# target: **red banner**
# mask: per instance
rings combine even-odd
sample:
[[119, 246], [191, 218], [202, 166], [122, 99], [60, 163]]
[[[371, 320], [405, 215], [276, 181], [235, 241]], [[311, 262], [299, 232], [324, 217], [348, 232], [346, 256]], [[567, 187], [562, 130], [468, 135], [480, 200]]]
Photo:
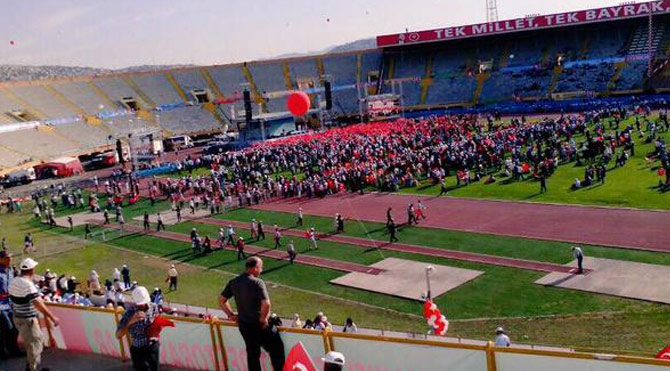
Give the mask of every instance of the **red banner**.
[[644, 3], [623, 5], [602, 8], [540, 16], [531, 16], [524, 18], [471, 25], [443, 28], [424, 31], [377, 36], [377, 47], [386, 47], [410, 44], [415, 44], [439, 41], [462, 39], [486, 35], [501, 34], [520, 31], [544, 29], [573, 25], [594, 23], [647, 16], [651, 13], [656, 14], [670, 13], [670, 0], [661, 0]]

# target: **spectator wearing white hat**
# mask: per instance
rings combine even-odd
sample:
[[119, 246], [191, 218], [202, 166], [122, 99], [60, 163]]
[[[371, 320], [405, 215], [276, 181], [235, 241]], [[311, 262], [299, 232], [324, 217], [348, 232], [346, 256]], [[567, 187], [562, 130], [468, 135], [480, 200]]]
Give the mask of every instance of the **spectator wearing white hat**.
[[504, 327], [497, 327], [495, 332], [496, 334], [495, 341], [495, 346], [502, 347], [509, 347], [511, 346], [511, 342], [508, 336], [503, 328]]
[[168, 270], [166, 282], [169, 282], [169, 290], [171, 291], [175, 291], [177, 290], [178, 278], [178, 272], [175, 267], [175, 265], [171, 264], [169, 270]]
[[303, 323], [300, 318], [299, 314], [295, 313], [297, 314], [294, 314], [293, 319], [291, 325], [292, 328], [301, 328], [303, 327]]
[[324, 371], [340, 371], [344, 369], [345, 362], [345, 358], [343, 354], [339, 352], [333, 351], [329, 351], [325, 356], [325, 357], [321, 359], [324, 363]]
[[131, 345], [130, 350], [132, 363], [135, 370], [159, 370], [159, 354], [160, 346], [158, 338], [150, 337], [149, 332], [151, 326], [159, 314], [158, 306], [152, 303], [148, 290], [144, 286], [139, 286], [133, 290], [132, 297], [134, 304], [129, 306], [120, 321], [117, 328], [116, 336], [120, 339], [126, 334], [130, 334]]
[[44, 303], [40, 296], [37, 288], [33, 282], [34, 270], [38, 263], [31, 258], [27, 258], [20, 263], [20, 275], [13, 280], [9, 289], [9, 294], [14, 310], [14, 322], [17, 327], [27, 353], [27, 369], [33, 371], [38, 369], [41, 362], [41, 354], [43, 349], [42, 334], [37, 316], [39, 311], [55, 325], [53, 326], [58, 326], [59, 319], [53, 315]]

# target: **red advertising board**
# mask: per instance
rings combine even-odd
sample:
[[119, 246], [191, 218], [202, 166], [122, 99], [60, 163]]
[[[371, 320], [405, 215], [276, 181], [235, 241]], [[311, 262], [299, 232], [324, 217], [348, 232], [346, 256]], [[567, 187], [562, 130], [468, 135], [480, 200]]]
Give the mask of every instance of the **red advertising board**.
[[540, 16], [531, 16], [523, 18], [471, 25], [450, 27], [423, 31], [377, 36], [377, 47], [385, 47], [469, 38], [479, 36], [501, 34], [513, 32], [544, 29], [633, 18], [648, 16], [650, 14], [661, 14], [670, 13], [670, 0], [659, 0], [650, 2], [623, 5], [579, 11], [562, 13]]

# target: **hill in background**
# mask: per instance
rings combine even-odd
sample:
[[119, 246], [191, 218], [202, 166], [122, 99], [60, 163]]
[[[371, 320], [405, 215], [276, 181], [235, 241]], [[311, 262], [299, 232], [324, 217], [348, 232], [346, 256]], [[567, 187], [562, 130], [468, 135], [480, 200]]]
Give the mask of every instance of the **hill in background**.
[[[115, 73], [138, 72], [145, 72], [170, 69], [184, 67], [191, 67], [195, 65], [145, 65], [128, 67], [120, 69], [111, 69], [84, 67], [56, 66], [37, 66], [15, 65], [0, 65], [0, 81], [26, 81], [68, 77], [87, 76], [95, 76]], [[375, 38], [369, 39], [364, 39], [336, 46], [319, 51], [304, 53], [296, 53], [280, 55], [274, 58], [284, 58], [305, 56], [329, 53], [339, 53], [376, 48]]]

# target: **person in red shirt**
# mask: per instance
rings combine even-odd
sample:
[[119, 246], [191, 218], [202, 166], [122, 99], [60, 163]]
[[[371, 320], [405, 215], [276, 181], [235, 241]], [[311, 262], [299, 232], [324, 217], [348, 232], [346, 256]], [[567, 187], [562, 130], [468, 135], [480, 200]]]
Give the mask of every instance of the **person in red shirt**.
[[245, 244], [243, 237], [239, 237], [236, 244], [237, 250], [237, 259], [240, 260], [246, 260], [246, 256], [244, 252]]

